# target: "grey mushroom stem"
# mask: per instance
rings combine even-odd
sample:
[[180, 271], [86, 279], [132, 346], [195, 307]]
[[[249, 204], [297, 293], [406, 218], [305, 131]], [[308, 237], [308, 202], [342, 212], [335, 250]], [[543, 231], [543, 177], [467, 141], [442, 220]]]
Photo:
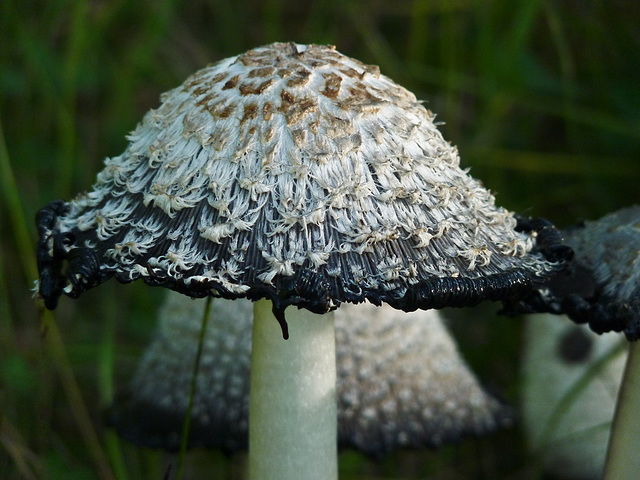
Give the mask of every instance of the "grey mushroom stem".
[[337, 424], [336, 375], [334, 317], [333, 313], [319, 315], [289, 307], [287, 314], [290, 338], [286, 340], [282, 338], [280, 327], [273, 314], [270, 300], [259, 300], [254, 305], [253, 340], [250, 389], [249, 426], [249, 478], [253, 480], [291, 479], [328, 480], [337, 478]]

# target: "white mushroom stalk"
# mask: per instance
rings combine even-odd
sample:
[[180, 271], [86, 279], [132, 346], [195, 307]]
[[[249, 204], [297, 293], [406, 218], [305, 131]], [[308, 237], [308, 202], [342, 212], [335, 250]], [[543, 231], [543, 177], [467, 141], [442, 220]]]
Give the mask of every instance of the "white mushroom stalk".
[[249, 479], [268, 479], [295, 478], [296, 471], [299, 478], [323, 480], [329, 478], [337, 478], [338, 469], [337, 457], [336, 354], [335, 350], [334, 313], [322, 315], [314, 314], [306, 310], [287, 311], [291, 341], [282, 338], [269, 301], [260, 299], [254, 305], [249, 420]]
[[629, 353], [623, 377], [609, 442], [604, 478], [606, 480], [634, 480], [640, 470], [640, 421], [638, 411], [640, 404], [640, 346], [639, 341], [629, 344]]
[[139, 279], [196, 297], [268, 299], [286, 338], [285, 308], [293, 305], [323, 315], [345, 302], [358, 303], [366, 300], [408, 311], [475, 304], [479, 301], [524, 298], [563, 266], [571, 251], [561, 245], [559, 233], [548, 222], [521, 220], [496, 204], [491, 193], [459, 166], [458, 151], [444, 140], [433, 122], [434, 116], [414, 96], [372, 67], [338, 53], [333, 47], [276, 43], [219, 62], [193, 74], [179, 87], [162, 95], [160, 107], [149, 112], [129, 137], [130, 143], [122, 155], [108, 159], [92, 190], [70, 202], [54, 201], [38, 213], [38, 291], [48, 308], [54, 308], [62, 293], [75, 297], [113, 276], [123, 283]]

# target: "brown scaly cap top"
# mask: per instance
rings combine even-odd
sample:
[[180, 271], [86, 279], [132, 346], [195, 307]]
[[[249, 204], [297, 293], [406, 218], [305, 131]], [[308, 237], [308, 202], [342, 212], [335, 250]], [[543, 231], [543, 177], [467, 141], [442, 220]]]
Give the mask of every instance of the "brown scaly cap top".
[[519, 224], [511, 213], [494, 205], [493, 195], [459, 166], [458, 151], [443, 139], [433, 122], [434, 117], [412, 94], [371, 67], [341, 54], [332, 47], [277, 42], [228, 59], [196, 72], [179, 87], [162, 95], [160, 107], [149, 112], [129, 137], [130, 144], [122, 155], [108, 159], [92, 190], [67, 203], [57, 200], [41, 210], [38, 216], [40, 281], [37, 287], [48, 308], [54, 308], [61, 293], [74, 297], [113, 276], [124, 283], [138, 279], [198, 297], [209, 295], [231, 298], [270, 298], [280, 319], [287, 305], [296, 305], [321, 314], [345, 302], [386, 302], [401, 310], [475, 304], [481, 300], [521, 296], [560, 267], [567, 255], [555, 230], [545, 222]]

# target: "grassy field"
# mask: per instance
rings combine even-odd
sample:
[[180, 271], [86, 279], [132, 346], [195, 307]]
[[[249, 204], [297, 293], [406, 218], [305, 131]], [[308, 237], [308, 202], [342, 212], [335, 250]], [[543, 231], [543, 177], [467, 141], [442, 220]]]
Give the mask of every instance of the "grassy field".
[[[105, 157], [117, 155], [126, 147], [125, 136], [148, 109], [157, 105], [159, 94], [181, 83], [187, 75], [206, 64], [276, 40], [335, 44], [341, 52], [381, 67], [382, 72], [416, 93], [438, 116], [446, 139], [459, 147], [463, 164], [497, 194], [498, 202], [512, 210], [551, 219], [562, 227], [640, 201], [640, 6], [632, 0], [475, 0], [389, 1], [209, 0], [176, 1], [74, 0], [36, 1], [2, 0], [0, 10], [0, 479], [99, 479], [138, 480], [161, 479], [176, 457], [127, 445], [102, 426], [101, 414], [118, 390], [124, 386], [155, 325], [154, 311], [162, 292], [139, 285], [106, 284], [75, 301], [63, 298], [54, 314], [45, 312], [30, 294], [36, 276], [34, 214], [53, 198], [67, 199], [90, 187]], [[341, 458], [341, 478], [541, 479], [536, 459], [525, 452], [521, 428], [435, 451], [399, 453], [377, 464], [348, 451]], [[482, 309], [465, 329], [457, 322], [461, 347], [484, 381], [516, 406], [518, 402], [518, 360], [521, 322], [493, 317], [493, 309]], [[202, 451], [187, 456], [187, 478], [240, 478], [243, 459]]]

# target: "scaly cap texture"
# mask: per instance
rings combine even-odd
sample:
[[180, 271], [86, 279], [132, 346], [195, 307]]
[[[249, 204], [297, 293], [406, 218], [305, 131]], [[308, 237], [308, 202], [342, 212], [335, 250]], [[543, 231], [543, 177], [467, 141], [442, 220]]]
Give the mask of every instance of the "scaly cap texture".
[[577, 227], [566, 232], [567, 242], [575, 251], [575, 259], [570, 268], [560, 274], [550, 284], [552, 294], [545, 299], [552, 312], [565, 314], [578, 323], [587, 323], [594, 332], [623, 331], [629, 341], [640, 340], [640, 206], [632, 206], [610, 213], [595, 221], [588, 221]]
[[[480, 435], [509, 425], [512, 419], [509, 409], [484, 391], [458, 352], [437, 311], [405, 313], [391, 308], [364, 304], [343, 306], [335, 312], [338, 417], [339, 444], [377, 458], [399, 448], [420, 448], [437, 446], [471, 435]], [[160, 311], [159, 326], [154, 339], [143, 355], [131, 384], [110, 409], [106, 418], [125, 439], [144, 446], [174, 450], [179, 448], [204, 307], [205, 303], [171, 292]], [[223, 449], [229, 453], [247, 448], [252, 312], [252, 302], [215, 299], [212, 305], [203, 348], [192, 412], [189, 445]]]
[[540, 232], [518, 226], [513, 214], [494, 205], [493, 195], [459, 166], [458, 151], [444, 140], [433, 122], [434, 116], [413, 95], [370, 66], [340, 54], [333, 47], [276, 43], [227, 59], [196, 72], [179, 87], [162, 95], [160, 107], [149, 112], [129, 137], [130, 144], [122, 155], [108, 159], [92, 190], [68, 203], [56, 201], [38, 214], [40, 283], [39, 292], [51, 309], [63, 292], [73, 297], [113, 276], [125, 283], [139, 278], [194, 296], [269, 298], [280, 316], [287, 305], [297, 305], [321, 314], [345, 302], [385, 302], [404, 310], [474, 304], [481, 300], [520, 296], [559, 267], [566, 253], [555, 248], [559, 238], [548, 224], [540, 224]]

